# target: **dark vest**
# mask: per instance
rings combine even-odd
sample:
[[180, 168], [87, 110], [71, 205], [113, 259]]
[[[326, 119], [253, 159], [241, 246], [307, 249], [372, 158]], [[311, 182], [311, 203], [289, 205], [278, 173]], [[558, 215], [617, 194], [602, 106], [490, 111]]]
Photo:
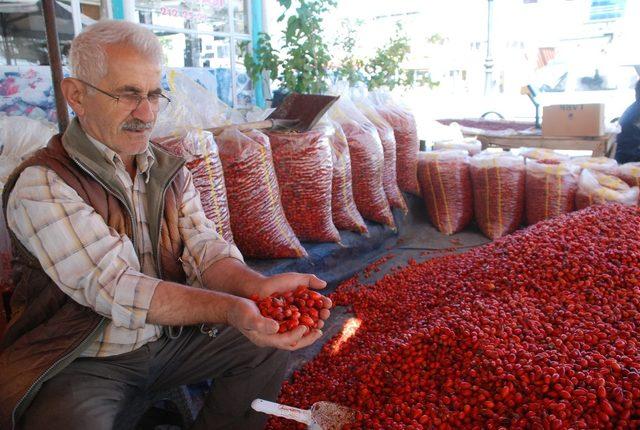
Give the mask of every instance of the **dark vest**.
[[[14, 292], [11, 301], [11, 319], [0, 342], [0, 429], [13, 429], [43, 383], [59, 372], [82, 353], [100, 334], [108, 320], [87, 307], [80, 305], [60, 290], [44, 271], [38, 260], [18, 241], [9, 229], [12, 244]], [[75, 118], [65, 133], [53, 137], [45, 148], [39, 150], [17, 167], [6, 183], [3, 196], [3, 208], [6, 220], [6, 207], [9, 196], [23, 170], [30, 166], [43, 166], [52, 170], [104, 219], [106, 224], [133, 240], [135, 224], [125, 191], [101, 152], [89, 141]], [[156, 159], [150, 171], [147, 186], [149, 230], [158, 276], [162, 279], [184, 284], [186, 276], [179, 261], [184, 246], [178, 230], [179, 209], [186, 180], [182, 160], [152, 145], [151, 149]]]

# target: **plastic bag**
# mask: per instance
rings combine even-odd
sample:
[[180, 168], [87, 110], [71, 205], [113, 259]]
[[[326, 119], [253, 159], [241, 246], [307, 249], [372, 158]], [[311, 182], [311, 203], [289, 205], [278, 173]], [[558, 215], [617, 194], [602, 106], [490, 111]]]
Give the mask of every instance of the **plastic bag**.
[[374, 92], [369, 96], [375, 105], [377, 111], [393, 128], [396, 141], [396, 150], [397, 156], [396, 160], [398, 184], [401, 190], [420, 196], [420, 190], [417, 178], [417, 160], [419, 149], [419, 144], [416, 121], [412, 113], [408, 110], [394, 103], [390, 97], [381, 92]]
[[384, 190], [390, 205], [401, 210], [406, 214], [409, 210], [398, 185], [397, 176], [397, 150], [394, 130], [388, 122], [383, 119], [381, 115], [377, 112], [375, 106], [370, 102], [368, 98], [360, 97], [355, 103], [357, 107], [374, 126], [375, 126], [382, 143], [384, 156], [383, 181]]
[[383, 187], [383, 172], [384, 160], [382, 143], [375, 127], [356, 107], [347, 95], [342, 95], [329, 111], [329, 116], [341, 126], [348, 141], [351, 161], [354, 200], [359, 211], [364, 218], [395, 228], [392, 212]]
[[[1, 115], [0, 120], [0, 193], [4, 190], [4, 186], [9, 177], [16, 167], [34, 151], [45, 146], [53, 135], [57, 133], [57, 129], [49, 123], [19, 116], [7, 116]], [[4, 211], [1, 211], [0, 218], [0, 293], [13, 291], [11, 258], [12, 254], [10, 237], [4, 217]]]
[[333, 173], [332, 176], [332, 196], [331, 205], [333, 222], [337, 228], [362, 233], [367, 233], [368, 229], [363, 219], [356, 206], [353, 194], [352, 182], [351, 161], [349, 150], [349, 145], [341, 126], [336, 122], [331, 122], [334, 128], [334, 132], [330, 139], [332, 154]]
[[233, 243], [233, 236], [231, 228], [226, 189], [223, 170], [218, 148], [211, 133], [203, 130], [192, 130], [181, 136], [169, 137], [161, 139], [154, 139], [154, 143], [176, 156], [184, 158], [186, 162], [186, 167], [191, 173], [195, 187], [199, 193], [204, 213], [214, 224], [217, 233], [229, 243]]
[[529, 159], [536, 160], [547, 160], [568, 161], [569, 157], [565, 155], [557, 153], [557, 152], [551, 149], [543, 148], [521, 148], [520, 154], [525, 158], [525, 162]]
[[286, 217], [294, 232], [300, 240], [314, 242], [340, 242], [340, 236], [332, 220], [331, 197], [332, 189], [332, 158], [329, 140], [335, 130], [329, 126], [319, 126], [306, 132], [267, 132], [270, 141], [283, 209]]
[[523, 158], [506, 152], [493, 153], [487, 152], [483, 152], [471, 158], [470, 162], [473, 187], [474, 211], [475, 218], [482, 232], [491, 239], [497, 239], [516, 230], [522, 221], [524, 209], [525, 183], [525, 167]]
[[431, 223], [441, 232], [449, 235], [460, 231], [468, 225], [473, 215], [473, 196], [469, 165], [469, 157], [467, 151], [461, 150], [438, 150], [429, 152], [422, 152], [418, 154], [418, 178], [421, 188], [422, 195]]
[[306, 252], [295, 235], [285, 216], [282, 206], [268, 136], [255, 130], [243, 133], [235, 129], [228, 129], [216, 136], [225, 177], [232, 230], [236, 244], [246, 257], [257, 258], [285, 258], [307, 256]]
[[629, 206], [637, 205], [640, 189], [637, 187], [631, 187], [625, 182], [619, 178], [596, 171], [584, 169], [580, 175], [576, 197], [576, 206], [578, 210], [595, 204], [618, 203]]
[[531, 225], [543, 220], [571, 212], [575, 209], [575, 199], [581, 167], [568, 161], [560, 161], [546, 158], [539, 161], [532, 159], [526, 161], [526, 195], [525, 200], [527, 225]]
[[571, 159], [572, 162], [578, 165], [583, 169], [588, 169], [592, 171], [596, 171], [610, 175], [616, 175], [618, 170], [618, 165], [615, 159], [604, 157], [590, 157], [576, 157]]
[[53, 135], [57, 133], [57, 129], [50, 123], [19, 116], [10, 116], [1, 115], [0, 120], [0, 191], [2, 190], [8, 178], [15, 168], [34, 151], [45, 146]]
[[640, 187], [640, 162], [630, 162], [618, 166], [617, 174], [615, 175], [623, 180], [630, 186], [635, 186]]
[[207, 129], [228, 124], [232, 110], [225, 104], [219, 100], [216, 94], [209, 92], [202, 86], [184, 74], [176, 70], [170, 69], [166, 74], [169, 90], [167, 94], [171, 101], [165, 110], [160, 113], [158, 117], [152, 133], [152, 138], [162, 138], [166, 136], [181, 135], [193, 129]]
[[466, 150], [468, 154], [472, 156], [477, 154], [482, 151], [482, 143], [478, 140], [474, 138], [465, 138], [461, 140], [435, 142], [433, 148], [434, 150], [449, 149]]

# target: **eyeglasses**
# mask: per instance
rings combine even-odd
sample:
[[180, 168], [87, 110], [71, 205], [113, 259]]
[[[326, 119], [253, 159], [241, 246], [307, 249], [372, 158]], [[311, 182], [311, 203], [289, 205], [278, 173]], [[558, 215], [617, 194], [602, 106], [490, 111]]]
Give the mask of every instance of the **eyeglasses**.
[[148, 101], [152, 110], [157, 113], [162, 111], [167, 107], [171, 100], [168, 97], [161, 93], [152, 93], [145, 96], [133, 93], [125, 93], [117, 95], [107, 92], [85, 81], [75, 78], [79, 81], [93, 89], [113, 99], [124, 109], [131, 111], [136, 110], [145, 99]]

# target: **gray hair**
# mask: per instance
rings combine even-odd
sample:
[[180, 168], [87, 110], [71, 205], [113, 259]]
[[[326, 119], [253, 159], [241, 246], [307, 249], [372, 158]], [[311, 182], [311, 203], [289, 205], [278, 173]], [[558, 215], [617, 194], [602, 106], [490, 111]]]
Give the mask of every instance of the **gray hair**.
[[147, 28], [132, 22], [112, 20], [102, 20], [84, 29], [72, 42], [69, 54], [72, 76], [93, 83], [97, 82], [106, 76], [107, 70], [107, 56], [105, 47], [111, 45], [122, 44], [132, 47], [142, 55], [161, 66], [163, 57], [161, 44], [155, 34]]

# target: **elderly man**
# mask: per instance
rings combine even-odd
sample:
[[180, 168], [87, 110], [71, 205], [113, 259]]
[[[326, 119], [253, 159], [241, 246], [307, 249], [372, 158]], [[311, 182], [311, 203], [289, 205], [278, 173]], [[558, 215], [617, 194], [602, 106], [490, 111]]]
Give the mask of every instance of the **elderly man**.
[[[266, 416], [250, 411], [253, 398], [275, 399], [283, 378], [289, 350], [305, 347], [321, 337], [320, 330], [302, 327], [279, 335], [277, 321], [262, 317], [250, 296], [290, 291], [301, 285], [321, 289], [326, 284], [312, 275], [292, 274], [264, 277], [245, 266], [238, 250], [221, 239], [204, 214], [191, 178], [182, 161], [150, 145], [148, 139], [159, 112], [168, 102], [160, 86], [162, 51], [158, 40], [149, 30], [129, 22], [103, 21], [89, 27], [72, 42], [70, 57], [73, 77], [62, 82], [64, 96], [77, 115], [65, 132], [19, 166], [5, 186], [3, 204], [13, 243], [16, 289], [12, 300], [13, 318], [0, 344], [0, 429], [118, 429], [130, 427], [128, 408], [134, 398], [213, 377], [215, 383], [193, 427], [204, 429], [262, 429]], [[326, 321], [331, 303], [326, 297], [321, 319]]]

